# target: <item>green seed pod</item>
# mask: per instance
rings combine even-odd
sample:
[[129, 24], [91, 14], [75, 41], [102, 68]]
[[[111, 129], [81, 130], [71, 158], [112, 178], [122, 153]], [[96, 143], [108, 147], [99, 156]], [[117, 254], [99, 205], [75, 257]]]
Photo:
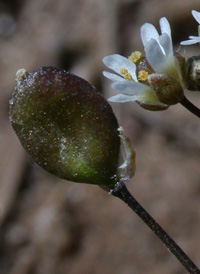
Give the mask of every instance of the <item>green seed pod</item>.
[[148, 81], [150, 85], [154, 90], [161, 103], [168, 105], [173, 105], [178, 103], [182, 100], [183, 96], [184, 96], [182, 87], [181, 86], [178, 81], [175, 80], [175, 79], [168, 75], [163, 73], [153, 73], [148, 76]]
[[10, 101], [10, 120], [14, 130], [23, 146], [33, 159], [37, 163], [49, 172], [61, 178], [76, 182], [80, 182], [101, 185], [105, 185], [109, 186], [115, 183], [117, 173], [120, 143], [120, 139], [118, 135], [118, 124], [114, 114], [110, 106], [100, 93], [85, 80], [64, 70], [51, 67], [42, 67], [33, 72], [28, 72], [23, 69], [18, 71], [16, 75], [17, 86]]

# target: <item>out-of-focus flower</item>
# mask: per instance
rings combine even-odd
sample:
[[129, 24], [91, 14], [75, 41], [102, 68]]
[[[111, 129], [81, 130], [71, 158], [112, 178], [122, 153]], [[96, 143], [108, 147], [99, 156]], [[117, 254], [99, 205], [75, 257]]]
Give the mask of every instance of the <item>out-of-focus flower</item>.
[[176, 57], [174, 57], [172, 44], [171, 31], [169, 23], [165, 17], [160, 19], [161, 35], [159, 35], [153, 24], [145, 23], [141, 28], [141, 37], [145, 50], [146, 57], [142, 56], [142, 52], [134, 51], [128, 59], [120, 55], [116, 54], [104, 57], [103, 62], [109, 69], [113, 70], [116, 74], [105, 71], [103, 73], [104, 76], [113, 81], [112, 87], [121, 93], [110, 98], [109, 101], [116, 102], [122, 102], [135, 101], [145, 108], [151, 110], [164, 110], [170, 105], [178, 103], [183, 98], [183, 90], [181, 84], [182, 83], [179, 70], [176, 64]]
[[200, 56], [192, 56], [187, 60], [186, 69], [187, 67], [187, 72], [188, 82], [187, 89], [193, 91], [200, 91]]
[[198, 12], [194, 10], [192, 10], [192, 14], [195, 19], [198, 23], [199, 24], [198, 29], [198, 36], [189, 36], [189, 38], [190, 40], [183, 41], [179, 44], [184, 45], [190, 45], [198, 43], [200, 43], [200, 12]]

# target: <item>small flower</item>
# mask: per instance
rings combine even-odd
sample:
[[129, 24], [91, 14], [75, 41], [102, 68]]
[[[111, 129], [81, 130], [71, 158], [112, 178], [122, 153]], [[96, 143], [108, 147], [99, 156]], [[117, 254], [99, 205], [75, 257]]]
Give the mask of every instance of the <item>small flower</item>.
[[117, 54], [113, 55], [107, 56], [103, 58], [103, 61], [106, 66], [116, 72], [118, 74], [114, 74], [106, 71], [102, 72], [104, 76], [113, 81], [112, 88], [117, 90], [121, 92], [121, 93], [110, 98], [109, 97], [109, 101], [114, 102], [119, 102], [138, 101], [142, 103], [149, 104], [155, 104], [162, 105], [156, 96], [154, 90], [149, 86], [145, 84], [138, 82], [136, 74], [136, 65], [128, 60], [129, 59]]
[[194, 10], [192, 10], [192, 14], [195, 19], [199, 24], [198, 29], [198, 34], [199, 36], [189, 36], [189, 38], [190, 40], [183, 41], [179, 44], [184, 45], [190, 45], [198, 43], [200, 43], [200, 16], [200, 12], [198, 12]]
[[[159, 35], [153, 24], [145, 23], [141, 28], [141, 38], [145, 49], [146, 57], [143, 57], [141, 53], [137, 51], [133, 52], [129, 58], [126, 58], [117, 54], [110, 55], [103, 58], [103, 62], [109, 69], [113, 70], [116, 74], [105, 71], [103, 71], [103, 75], [114, 82], [111, 87], [121, 93], [110, 98], [109, 101], [116, 102], [122, 102], [135, 101], [145, 108], [152, 110], [163, 110], [173, 103], [174, 104], [182, 98], [183, 92], [181, 85], [181, 78], [179, 74], [179, 71], [176, 65], [175, 58], [173, 54], [173, 50], [170, 25], [165, 17], [160, 19], [161, 35]], [[151, 84], [152, 80], [151, 74], [159, 77], [159, 94], [157, 94], [157, 87]], [[174, 81], [176, 81], [176, 92], [178, 87], [179, 94], [175, 96], [177, 98], [168, 101], [169, 95], [173, 96]], [[165, 95], [166, 84], [169, 92], [164, 100]], [[173, 83], [171, 89], [168, 87]], [[165, 82], [168, 78], [168, 83]], [[163, 92], [162, 96], [159, 95]]]

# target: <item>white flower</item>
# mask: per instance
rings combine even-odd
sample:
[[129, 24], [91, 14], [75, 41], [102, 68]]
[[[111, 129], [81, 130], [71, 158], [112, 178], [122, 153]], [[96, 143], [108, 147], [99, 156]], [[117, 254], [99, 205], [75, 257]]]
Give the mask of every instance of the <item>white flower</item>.
[[[129, 59], [117, 54], [110, 55], [103, 58], [103, 62], [109, 69], [113, 70], [116, 74], [105, 71], [103, 71], [103, 75], [114, 82], [111, 87], [121, 93], [108, 99], [109, 101], [116, 102], [120, 102], [137, 101], [141, 104], [159, 106], [164, 109], [166, 105], [160, 102], [153, 88], [151, 88], [148, 82], [148, 77], [149, 71], [142, 70], [138, 72], [136, 65], [137, 61], [141, 59], [141, 55], [138, 56], [139, 52], [134, 52], [133, 55], [135, 56], [130, 56]], [[159, 35], [156, 29], [152, 24], [146, 23], [141, 27], [141, 38], [145, 49], [146, 57], [148, 62], [151, 67], [151, 73], [166, 73], [172, 77], [179, 80], [179, 73], [174, 60], [173, 50], [170, 25], [165, 17], [160, 19], [161, 35]], [[140, 74], [147, 75], [141, 79]], [[141, 83], [142, 80], [145, 83]]]
[[[136, 65], [128, 60], [128, 59], [122, 56], [117, 54], [113, 54], [103, 58], [103, 62], [106, 66], [118, 74], [114, 74], [103, 70], [103, 75], [114, 82], [111, 87], [121, 93], [110, 98], [107, 100], [114, 102], [119, 102], [138, 101], [142, 103], [151, 104], [160, 104], [162, 105], [155, 94], [154, 90], [149, 86], [139, 82], [136, 76]], [[127, 70], [127, 76], [125, 74]], [[127, 77], [128, 79], [123, 78]]]
[[199, 24], [198, 28], [198, 32], [199, 36], [189, 36], [189, 38], [190, 40], [183, 41], [179, 44], [184, 45], [190, 45], [198, 43], [200, 43], [200, 12], [198, 12], [194, 10], [192, 10], [192, 14], [195, 19], [198, 23]]
[[161, 31], [161, 35], [159, 35], [156, 29], [152, 24], [146, 23], [141, 27], [141, 38], [145, 49], [146, 57], [149, 63], [156, 73], [167, 73], [172, 76], [176, 78], [178, 77], [179, 78], [177, 69], [175, 63], [173, 52], [173, 48], [171, 35], [171, 31], [170, 26], [168, 20], [164, 17], [162, 17], [159, 22], [160, 24]]

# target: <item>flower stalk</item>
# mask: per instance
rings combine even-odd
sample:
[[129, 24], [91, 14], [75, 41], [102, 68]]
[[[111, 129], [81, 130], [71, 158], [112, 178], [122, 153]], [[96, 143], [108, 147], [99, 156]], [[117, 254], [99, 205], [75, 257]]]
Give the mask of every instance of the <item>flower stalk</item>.
[[182, 100], [180, 102], [181, 105], [183, 106], [189, 111], [199, 118], [200, 118], [200, 109], [193, 104], [184, 96]]
[[113, 196], [117, 197], [127, 204], [144, 222], [157, 236], [163, 243], [172, 254], [176, 257], [189, 273], [193, 273], [197, 274], [200, 273], [200, 270], [193, 262], [185, 253], [176, 243], [162, 228], [153, 218], [137, 201], [131, 194], [128, 190], [123, 182], [119, 182], [115, 184], [114, 188], [111, 189], [110, 192]]

